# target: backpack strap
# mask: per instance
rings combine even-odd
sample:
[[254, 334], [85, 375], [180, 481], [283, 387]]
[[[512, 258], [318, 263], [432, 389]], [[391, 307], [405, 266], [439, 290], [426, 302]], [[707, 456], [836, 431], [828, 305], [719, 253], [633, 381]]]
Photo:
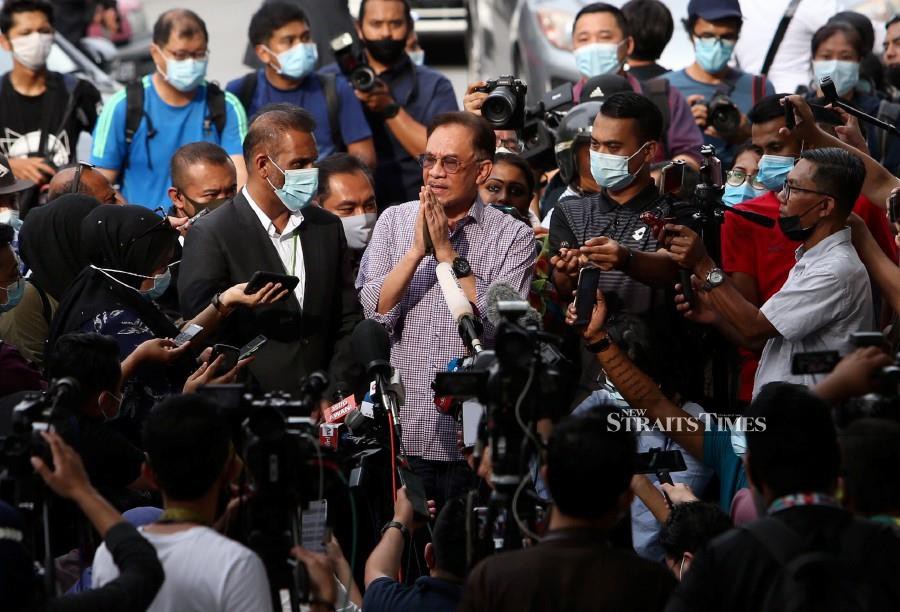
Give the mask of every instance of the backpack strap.
[[336, 79], [336, 75], [332, 73], [323, 73], [318, 75], [323, 88], [327, 107], [331, 138], [336, 151], [346, 151], [346, 146], [342, 137], [340, 122], [340, 102], [337, 94]]
[[208, 113], [204, 120], [204, 132], [211, 132], [214, 125], [220, 137], [223, 133], [227, 117], [225, 103], [225, 95], [222, 89], [215, 83], [207, 82], [207, 107]]
[[49, 299], [45, 291], [32, 279], [28, 278], [27, 280], [37, 291], [42, 303], [42, 315], [49, 328], [52, 322], [51, 309]]
[[752, 79], [752, 85], [751, 89], [752, 99], [752, 106], [755, 106], [766, 94], [767, 77], [764, 75], [754, 75]]
[[236, 95], [246, 111], [249, 115], [257, 87], [258, 81], [258, 72], [252, 72], [244, 75], [241, 80], [237, 89]]
[[[126, 84], [126, 108], [125, 131], [125, 143], [129, 146], [133, 143], [134, 137], [144, 116], [144, 87], [142, 79], [137, 79]], [[152, 137], [148, 130], [148, 138]], [[155, 135], [155, 129], [152, 134]]]
[[801, 0], [790, 0], [774, 35], [767, 52], [761, 69], [759, 74], [767, 75], [773, 63], [778, 50], [784, 38], [787, 29], [794, 16], [797, 8]]

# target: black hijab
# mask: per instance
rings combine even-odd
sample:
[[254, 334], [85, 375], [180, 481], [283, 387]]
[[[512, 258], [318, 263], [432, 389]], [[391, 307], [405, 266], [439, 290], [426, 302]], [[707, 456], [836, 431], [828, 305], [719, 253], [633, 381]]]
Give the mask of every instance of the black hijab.
[[30, 280], [56, 300], [60, 301], [66, 289], [76, 277], [89, 264], [82, 251], [81, 225], [84, 218], [101, 204], [96, 198], [80, 194], [68, 194], [45, 205], [33, 208], [29, 213], [19, 235], [19, 252], [25, 264], [31, 271]]
[[135, 311], [156, 337], [163, 338], [177, 335], [178, 329], [153, 303], [137, 292], [143, 278], [125, 274], [96, 270], [100, 268], [150, 276], [175, 249], [178, 234], [159, 216], [140, 206], [105, 205], [96, 208], [83, 219], [81, 226], [82, 251], [88, 262], [94, 266], [85, 268], [73, 282], [65, 294], [51, 326], [49, 344], [52, 348], [57, 337], [69, 332], [79, 331], [86, 321], [91, 320], [101, 312], [125, 308]]

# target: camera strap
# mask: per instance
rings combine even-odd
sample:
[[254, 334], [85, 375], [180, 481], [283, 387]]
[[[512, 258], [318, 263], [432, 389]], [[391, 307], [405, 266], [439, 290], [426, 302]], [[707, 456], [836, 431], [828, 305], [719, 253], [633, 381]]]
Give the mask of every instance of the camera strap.
[[778, 50], [784, 38], [787, 29], [795, 14], [801, 0], [790, 0], [776, 30], [765, 57], [760, 74], [766, 77], [773, 63]]

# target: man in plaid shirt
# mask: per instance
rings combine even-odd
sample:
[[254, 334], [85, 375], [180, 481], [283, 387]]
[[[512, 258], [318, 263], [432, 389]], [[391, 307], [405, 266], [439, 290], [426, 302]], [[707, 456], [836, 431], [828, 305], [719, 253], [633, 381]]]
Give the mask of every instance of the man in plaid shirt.
[[[438, 115], [427, 128], [426, 152], [419, 157], [424, 181], [419, 200], [387, 208], [379, 219], [361, 264], [356, 284], [366, 317], [383, 323], [392, 337], [391, 363], [401, 371], [406, 391], [405, 405], [401, 408], [402, 444], [414, 470], [423, 479], [427, 495], [441, 505], [443, 501], [470, 488], [473, 479], [458, 447], [456, 421], [436, 411], [431, 386], [436, 372], [445, 371], [449, 361], [467, 353], [437, 282], [435, 268], [441, 261], [451, 264], [469, 301], [485, 314], [487, 288], [494, 282], [508, 283], [526, 299], [537, 252], [532, 229], [509, 215], [483, 204], [478, 195], [478, 187], [490, 176], [496, 139], [489, 124], [480, 117], [463, 111]], [[426, 226], [433, 243], [434, 255], [425, 254], [424, 230]], [[484, 340], [489, 346], [495, 329], [485, 320]]]

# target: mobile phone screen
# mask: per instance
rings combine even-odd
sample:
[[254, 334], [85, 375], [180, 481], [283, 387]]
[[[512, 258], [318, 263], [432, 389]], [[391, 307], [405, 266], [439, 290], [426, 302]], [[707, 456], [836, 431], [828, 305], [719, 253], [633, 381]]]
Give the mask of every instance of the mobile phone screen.
[[266, 336], [260, 335], [252, 340], [240, 349], [239, 361], [249, 357], [257, 352], [267, 341]]
[[585, 267], [580, 270], [578, 280], [575, 300], [576, 316], [576, 325], [587, 325], [590, 321], [593, 309], [596, 302], [596, 295], [601, 269], [594, 267]]
[[203, 330], [202, 326], [194, 324], [190, 324], [175, 337], [174, 340], [176, 346], [180, 347], [198, 334]]
[[308, 508], [302, 511], [302, 545], [305, 549], [317, 552], [325, 552], [326, 537], [328, 537], [327, 528], [327, 499], [309, 501]]

